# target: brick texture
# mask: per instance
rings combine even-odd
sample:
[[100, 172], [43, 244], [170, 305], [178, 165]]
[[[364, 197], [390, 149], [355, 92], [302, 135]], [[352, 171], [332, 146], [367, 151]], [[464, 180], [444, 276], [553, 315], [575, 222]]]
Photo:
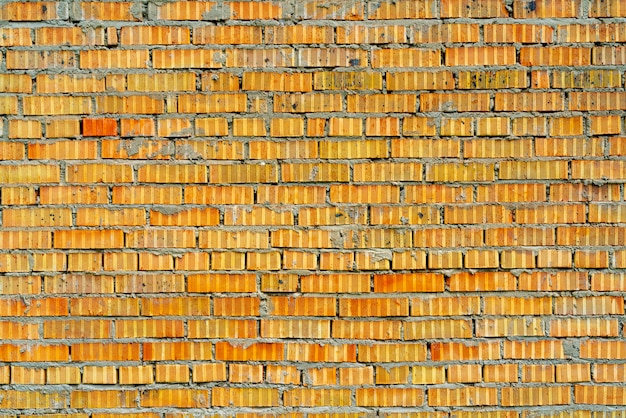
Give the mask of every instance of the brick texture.
[[120, 416], [156, 418], [230, 417], [235, 418], [616, 418], [626, 416], [626, 341], [624, 301], [626, 289], [626, 0], [399, 0], [25, 1], [3, 0], [0, 5], [0, 417], [109, 418]]

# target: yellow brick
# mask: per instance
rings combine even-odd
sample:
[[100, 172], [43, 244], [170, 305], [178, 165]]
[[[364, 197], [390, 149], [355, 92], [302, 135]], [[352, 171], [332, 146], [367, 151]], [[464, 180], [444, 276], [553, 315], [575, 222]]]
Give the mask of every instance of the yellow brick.
[[567, 162], [563, 161], [504, 161], [500, 163], [500, 179], [566, 179], [568, 176]]
[[379, 26], [369, 27], [361, 26], [339, 27], [337, 29], [337, 44], [376, 44], [380, 43], [384, 44], [389, 43], [405, 43], [407, 38], [406, 29], [404, 26]]
[[312, 90], [312, 75], [309, 73], [297, 73], [293, 74], [285, 73], [253, 72], [245, 72], [243, 75], [243, 90], [266, 91], [297, 92], [306, 92]]
[[161, 73], [153, 74], [127, 74], [127, 91], [151, 92], [174, 91], [196, 91], [196, 74], [187, 72], [182, 72], [174, 74], [165, 74]]
[[111, 113], [132, 114], [136, 113], [145, 114], [160, 114], [165, 112], [164, 103], [162, 99], [145, 96], [98, 96], [96, 99], [96, 108], [99, 113]]
[[547, 25], [517, 24], [490, 24], [484, 26], [484, 33], [485, 41], [491, 43], [550, 43], [554, 41], [554, 29]]
[[83, 383], [88, 384], [117, 384], [117, 372], [115, 366], [85, 366], [83, 369]]
[[613, 70], [579, 70], [577, 71], [565, 70], [553, 72], [553, 78], [552, 87], [557, 88], [583, 88], [587, 89], [600, 88], [607, 88], [621, 86], [622, 82], [621, 74], [617, 71]]
[[337, 225], [360, 224], [366, 224], [366, 211], [359, 208], [301, 208], [298, 214], [299, 225], [305, 225], [309, 226], [320, 225]]
[[19, 184], [42, 183], [58, 183], [60, 180], [60, 171], [58, 166], [52, 165], [40, 164], [36, 165], [4, 166], [0, 166], [0, 183], [5, 184]]
[[277, 389], [265, 388], [235, 388], [215, 387], [212, 392], [212, 406], [254, 407], [273, 406], [277, 406], [279, 394]]
[[80, 125], [78, 119], [56, 119], [47, 121], [45, 126], [46, 134], [46, 138], [67, 138], [78, 137], [80, 134]]
[[221, 381], [225, 381], [227, 376], [226, 367], [225, 363], [207, 363], [205, 364], [194, 364], [192, 371], [192, 380], [197, 383], [204, 382]]
[[0, 92], [7, 93], [32, 93], [32, 82], [31, 77], [27, 75], [7, 74], [2, 74], [0, 77]]
[[490, 89], [513, 88], [524, 88], [528, 87], [528, 79], [526, 70], [497, 70], [493, 71], [463, 71], [459, 72], [459, 89]]
[[422, 177], [422, 165], [417, 163], [365, 163], [361, 164], [355, 164], [353, 170], [353, 180], [356, 182], [373, 182], [420, 181]]
[[125, 182], [131, 182], [133, 178], [132, 168], [127, 165], [84, 164], [78, 164], [74, 165], [68, 165], [66, 172], [66, 180], [71, 183], [95, 183], [110, 182], [114, 183]]
[[209, 406], [209, 391], [206, 389], [151, 389], [142, 392], [140, 401], [142, 406], [147, 407], [161, 407], [184, 408], [205, 408]]
[[530, 157], [532, 154], [532, 141], [524, 139], [520, 140], [505, 140], [477, 139], [465, 141], [464, 154], [465, 158], [491, 158], [506, 157], [519, 158]]
[[84, 160], [97, 158], [97, 141], [55, 141], [57, 142], [34, 143], [28, 144], [28, 157], [32, 160]]
[[316, 72], [314, 75], [314, 86], [315, 90], [382, 90], [382, 74], [371, 72]]
[[351, 118], [347, 118], [331, 117], [329, 121], [329, 136], [361, 136], [363, 133], [363, 124], [361, 119]]
[[267, 132], [266, 133], [265, 121], [262, 119], [233, 119], [233, 136], [265, 136]]
[[263, 164], [259, 165], [214, 165], [209, 168], [210, 172], [209, 176], [211, 183], [227, 184], [228, 183], [278, 183], [278, 170], [276, 166]]
[[189, 375], [190, 373], [188, 365], [168, 364], [156, 364], [156, 382], [185, 383], [189, 381]]
[[91, 100], [87, 97], [75, 97], [53, 96], [43, 97], [40, 96], [36, 97], [24, 97], [24, 113], [28, 115], [51, 115], [74, 114], [88, 114], [92, 112]]
[[215, 270], [244, 270], [245, 266], [245, 254], [241, 253], [227, 252], [215, 252], [211, 254], [212, 262], [212, 268]]
[[65, 366], [59, 367], [50, 367], [46, 369], [47, 384], [81, 384], [81, 372], [79, 367]]
[[428, 258], [428, 268], [461, 268], [463, 263], [463, 254], [460, 252], [434, 252], [430, 251]]
[[458, 112], [481, 111], [488, 111], [490, 107], [490, 101], [489, 94], [485, 93], [475, 93], [471, 94], [465, 93], [424, 93], [420, 95], [420, 111], [425, 112], [433, 111], [438, 112]]
[[[218, 52], [225, 53], [225, 58], [222, 54], [222, 60], [225, 59], [226, 67], [233, 68], [262, 68], [285, 67], [292, 67], [296, 66], [297, 53], [291, 48], [254, 49], [246, 49], [238, 48]], [[222, 61], [219, 61], [220, 67]], [[304, 48], [301, 52], [305, 51]]]
[[386, 140], [348, 140], [333, 140], [335, 141], [326, 140], [320, 142], [320, 158], [337, 159], [375, 158], [387, 158], [389, 152]]
[[548, 131], [547, 130], [547, 119], [543, 117], [523, 117], [519, 118], [513, 118], [513, 136], [546, 136]]
[[105, 89], [105, 80], [101, 77], [91, 76], [57, 75], [39, 75], [36, 77], [37, 87], [37, 91], [41, 93], [62, 93], [66, 92], [71, 93], [90, 93], [103, 92]]
[[307, 93], [295, 93], [291, 94], [282, 94], [274, 96], [274, 112], [302, 113], [325, 112], [335, 112], [343, 110], [343, 106], [341, 96], [337, 94]]
[[371, 112], [380, 113], [414, 113], [416, 109], [416, 94], [377, 94], [367, 95], [363, 94], [361, 95], [347, 95], [347, 111], [353, 113]]
[[579, 66], [591, 64], [591, 48], [576, 48], [560, 46], [561, 47], [522, 47], [520, 51], [520, 63], [525, 66], [551, 66], [555, 65], [564, 66]]
[[9, 120], [9, 138], [40, 138], [42, 135], [41, 123], [37, 121], [31, 120]]
[[481, 118], [477, 120], [477, 136], [506, 136], [510, 135], [510, 120], [505, 117], [493, 117], [491, 118]]
[[197, 136], [224, 136], [228, 134], [228, 121], [224, 118], [200, 118], [195, 120], [196, 132]]
[[281, 159], [303, 159], [316, 158], [318, 155], [318, 144], [314, 141], [307, 141], [291, 140], [279, 142], [273, 141], [249, 141], [249, 153], [251, 159], [261, 159], [266, 160]]
[[441, 65], [441, 58], [440, 51], [423, 49], [410, 48], [408, 49], [381, 49], [373, 51], [372, 60], [372, 68], [377, 68], [420, 67], [437, 67]]
[[364, 185], [360, 186], [354, 185], [331, 185], [330, 198], [332, 202], [343, 203], [399, 203], [399, 187], [390, 185]]
[[299, 137], [303, 135], [304, 131], [304, 123], [303, 119], [297, 118], [277, 118], [271, 119], [270, 126], [270, 135], [274, 137]]
[[6, 54], [6, 65], [8, 70], [21, 69], [63, 69], [76, 67], [76, 55], [74, 51], [17, 51], [9, 50]]
[[516, 18], [539, 18], [562, 17], [577, 17], [580, 10], [581, 2], [578, 0], [555, 0], [545, 3], [540, 3], [532, 8], [527, 7], [525, 1], [519, 0], [514, 2], [514, 7], [513, 11]]
[[222, 51], [218, 50], [202, 49], [197, 50], [155, 50], [153, 54], [153, 62], [154, 68], [161, 69], [184, 68], [184, 69], [195, 68], [219, 68], [223, 67], [221, 57]]
[[338, 164], [332, 163], [328, 164], [322, 163], [311, 163], [299, 164], [281, 164], [282, 176], [282, 180], [288, 182], [348, 182], [350, 177], [349, 168], [348, 164]]
[[304, 252], [296, 251], [284, 250], [282, 257], [282, 269], [293, 269], [312, 270], [316, 270], [318, 266], [317, 258], [316, 254]]
[[35, 44], [40, 45], [104, 45], [104, 31], [100, 28], [90, 28], [68, 27], [45, 27], [35, 29]]
[[25, 28], [4, 28], [0, 29], [0, 46], [31, 46], [33, 42], [31, 38], [30, 28], [23, 27]]
[[332, 48], [303, 48], [299, 50], [299, 62], [301, 67], [365, 67], [368, 63], [368, 56], [365, 50], [359, 49], [334, 47]]
[[121, 33], [120, 40], [122, 45], [144, 45], [151, 44], [162, 45], [185, 44], [189, 44], [190, 31], [188, 28], [175, 26], [127, 26], [121, 28]]
[[472, 136], [474, 133], [474, 129], [472, 121], [472, 118], [443, 118], [441, 124], [441, 136]]
[[448, 47], [445, 51], [445, 62], [446, 66], [460, 66], [483, 65], [511, 65], [516, 63], [516, 51], [514, 47], [508, 47], [504, 46], [494, 47], [489, 46], [481, 47], [464, 46], [462, 47]]
[[67, 209], [37, 208], [30, 209], [5, 209], [3, 212], [3, 225], [11, 227], [58, 226], [68, 226], [72, 224], [71, 215], [71, 210]]
[[15, 97], [4, 96], [0, 97], [0, 114], [17, 114], [17, 98]]
[[46, 253], [44, 254], [33, 254], [34, 262], [33, 271], [59, 271], [67, 269], [67, 259], [66, 254], [60, 253]]
[[149, 57], [147, 50], [93, 50], [89, 51], [80, 51], [80, 68], [85, 69], [112, 68], [148, 68]]
[[238, 231], [201, 231], [199, 234], [199, 248], [268, 248], [268, 233], [266, 232]]
[[621, 120], [620, 116], [591, 116], [591, 131], [592, 135], [609, 134], [617, 134], [621, 133]]
[[408, 136], [435, 136], [437, 128], [436, 127], [436, 121], [430, 118], [418, 117], [407, 117], [402, 120], [402, 129], [403, 135]]
[[378, 118], [376, 117], [368, 117], [366, 120], [366, 136], [399, 136], [400, 124], [399, 118], [391, 117]]
[[153, 375], [153, 370], [152, 366], [119, 366], [119, 383], [123, 385], [134, 384], [150, 384], [154, 382]]
[[494, 181], [494, 164], [470, 163], [461, 164], [447, 163], [427, 166], [426, 171], [426, 181], [463, 182], [488, 181]]

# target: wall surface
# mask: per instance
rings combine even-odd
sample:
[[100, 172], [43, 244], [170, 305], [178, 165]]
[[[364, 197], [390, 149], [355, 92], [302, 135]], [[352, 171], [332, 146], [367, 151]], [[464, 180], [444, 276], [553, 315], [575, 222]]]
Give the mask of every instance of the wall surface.
[[124, 415], [151, 418], [224, 416], [242, 418], [470, 418], [619, 418], [626, 414], [626, 344], [624, 308], [626, 289], [626, 128], [626, 0], [299, 0], [255, 1], [17, 2], [2, 0], [0, 10], [0, 416], [111, 417]]

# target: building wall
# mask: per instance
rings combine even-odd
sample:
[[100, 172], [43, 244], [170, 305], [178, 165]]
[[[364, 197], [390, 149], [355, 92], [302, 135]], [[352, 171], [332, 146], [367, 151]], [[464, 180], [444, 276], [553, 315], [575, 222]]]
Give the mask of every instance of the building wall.
[[385, 418], [619, 417], [626, 400], [626, 345], [624, 319], [626, 251], [625, 156], [626, 0], [296, 0], [258, 1], [14, 2], [0, 2], [0, 410], [4, 417], [56, 413], [55, 417], [192, 417]]

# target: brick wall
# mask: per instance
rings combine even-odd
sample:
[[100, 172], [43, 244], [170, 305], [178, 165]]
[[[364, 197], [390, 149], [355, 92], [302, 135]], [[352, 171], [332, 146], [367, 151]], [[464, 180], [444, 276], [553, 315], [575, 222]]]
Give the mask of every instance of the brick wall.
[[626, 254], [626, 129], [626, 0], [298, 0], [256, 1], [16, 2], [3, 0], [0, 11], [0, 416], [113, 417], [183, 418], [218, 415], [236, 418], [405, 418], [622, 417], [626, 403], [626, 347], [624, 309]]

